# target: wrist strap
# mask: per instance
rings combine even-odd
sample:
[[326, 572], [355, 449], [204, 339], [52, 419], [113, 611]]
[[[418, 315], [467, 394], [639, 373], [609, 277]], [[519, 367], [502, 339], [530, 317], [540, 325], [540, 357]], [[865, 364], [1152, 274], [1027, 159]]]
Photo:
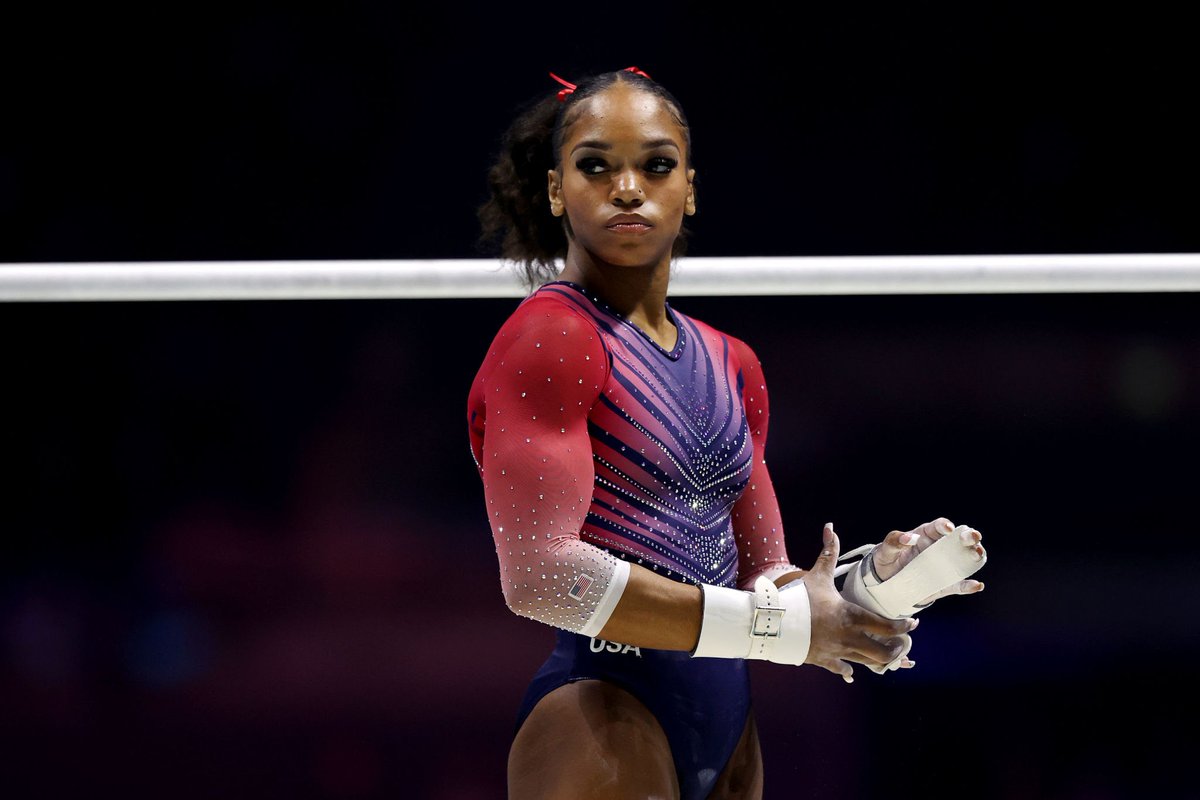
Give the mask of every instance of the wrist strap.
[[700, 584], [703, 594], [703, 612], [699, 639], [691, 654], [696, 657], [751, 658], [796, 665], [804, 663], [810, 645], [811, 617], [807, 588], [802, 582], [788, 589], [786, 596], [768, 579], [760, 576], [756, 581], [754, 592]]
[[755, 602], [750, 633], [751, 645], [749, 658], [768, 660], [774, 644], [783, 632], [783, 619], [786, 609], [781, 606], [779, 590], [772, 581], [764, 577], [759, 577], [755, 584]]
[[703, 594], [703, 613], [699, 639], [691, 655], [700, 657], [746, 658], [749, 652], [750, 642], [747, 633], [754, 610], [754, 597], [751, 593], [735, 589], [714, 586], [709, 584], [700, 584]]

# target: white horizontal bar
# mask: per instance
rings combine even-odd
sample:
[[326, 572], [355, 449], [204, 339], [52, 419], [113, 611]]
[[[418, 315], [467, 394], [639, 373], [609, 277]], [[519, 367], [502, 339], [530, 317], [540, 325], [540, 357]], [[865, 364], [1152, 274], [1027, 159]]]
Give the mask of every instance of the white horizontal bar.
[[724, 294], [781, 295], [944, 294], [1139, 292], [1200, 291], [1200, 253], [1156, 254], [1024, 255], [714, 258], [680, 262], [678, 280], [672, 283], [671, 294], [713, 295]]
[[[1140, 254], [882, 256], [681, 258], [673, 268], [670, 296], [733, 295], [831, 295], [1158, 292], [1200, 291], [1200, 253]], [[474, 298], [525, 296], [511, 263], [488, 259], [443, 260], [362, 260], [44, 263], [0, 264], [0, 301], [142, 301], [183, 300]]]

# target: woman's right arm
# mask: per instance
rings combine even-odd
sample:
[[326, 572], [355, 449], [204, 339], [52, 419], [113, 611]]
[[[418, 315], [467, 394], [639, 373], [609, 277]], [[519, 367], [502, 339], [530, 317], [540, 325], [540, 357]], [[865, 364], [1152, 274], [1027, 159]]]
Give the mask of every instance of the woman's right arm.
[[700, 589], [663, 577], [579, 539], [590, 506], [595, 473], [588, 423], [589, 410], [599, 400], [609, 372], [608, 354], [591, 323], [551, 299], [534, 299], [524, 303], [505, 325], [490, 352], [483, 385], [486, 410], [480, 465], [488, 516], [498, 556], [502, 589], [507, 605], [514, 613], [574, 632], [656, 649], [689, 650], [697, 641], [701, 616]]

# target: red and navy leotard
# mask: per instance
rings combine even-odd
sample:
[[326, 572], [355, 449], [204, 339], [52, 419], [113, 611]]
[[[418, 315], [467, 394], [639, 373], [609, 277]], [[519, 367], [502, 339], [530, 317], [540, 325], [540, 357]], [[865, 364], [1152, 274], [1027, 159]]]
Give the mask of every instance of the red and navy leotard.
[[670, 352], [577, 283], [553, 280], [522, 301], [497, 333], [470, 388], [468, 415], [471, 450], [481, 476], [507, 604], [514, 612], [559, 627], [558, 646], [534, 679], [518, 717], [518, 726], [540, 697], [565, 682], [587, 678], [605, 678], [633, 692], [658, 718], [670, 740], [684, 796], [705, 797], [736, 743], [750, 705], [745, 663], [735, 659], [694, 659], [681, 652], [615, 647], [594, 640], [618, 601], [626, 571], [618, 561], [641, 565], [673, 580], [748, 588], [760, 574], [772, 578], [796, 569], [787, 558], [779, 509], [763, 456], [769, 417], [768, 398], [759, 360], [744, 342], [665, 305], [679, 335]]

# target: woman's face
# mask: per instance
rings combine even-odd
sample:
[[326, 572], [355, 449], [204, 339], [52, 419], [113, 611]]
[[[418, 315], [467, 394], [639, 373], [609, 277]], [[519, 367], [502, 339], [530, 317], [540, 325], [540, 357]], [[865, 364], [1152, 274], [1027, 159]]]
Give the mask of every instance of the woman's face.
[[585, 249], [593, 258], [619, 266], [646, 266], [667, 262], [685, 214], [695, 214], [693, 170], [686, 168], [686, 145], [681, 128], [659, 97], [619, 82], [583, 102], [563, 141], [560, 169], [548, 172], [551, 212], [556, 216], [566, 215], [573, 235], [568, 247]]

